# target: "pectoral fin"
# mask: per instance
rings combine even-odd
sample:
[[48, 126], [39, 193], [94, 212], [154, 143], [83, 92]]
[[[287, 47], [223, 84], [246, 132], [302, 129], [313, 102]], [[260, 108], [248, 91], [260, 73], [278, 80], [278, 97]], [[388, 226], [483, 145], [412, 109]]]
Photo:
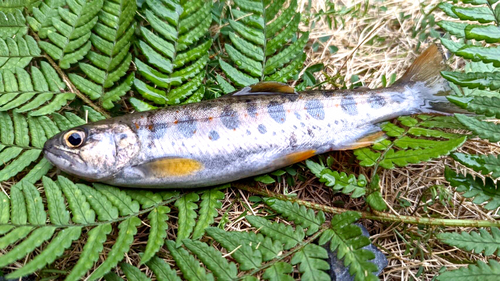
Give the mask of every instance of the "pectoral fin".
[[348, 146], [340, 149], [338, 150], [352, 150], [369, 146], [373, 144], [378, 141], [382, 140], [386, 138], [386, 134], [385, 133], [381, 131], [377, 131], [361, 138], [356, 141]]
[[141, 165], [135, 168], [137, 168], [144, 172], [143, 173], [151, 176], [162, 177], [180, 177], [190, 175], [195, 173], [203, 169], [203, 164], [197, 160], [186, 158], [163, 158], [161, 159], [155, 160]]

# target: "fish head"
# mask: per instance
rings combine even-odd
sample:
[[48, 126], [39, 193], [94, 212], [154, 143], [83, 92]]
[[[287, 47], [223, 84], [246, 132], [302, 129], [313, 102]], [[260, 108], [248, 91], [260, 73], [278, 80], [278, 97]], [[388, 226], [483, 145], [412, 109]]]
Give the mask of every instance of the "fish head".
[[129, 126], [119, 123], [112, 124], [90, 124], [77, 127], [61, 132], [50, 139], [45, 143], [43, 151], [46, 158], [57, 167], [67, 173], [92, 181], [100, 181], [111, 178], [133, 162], [138, 155], [140, 150], [140, 143], [137, 135]]

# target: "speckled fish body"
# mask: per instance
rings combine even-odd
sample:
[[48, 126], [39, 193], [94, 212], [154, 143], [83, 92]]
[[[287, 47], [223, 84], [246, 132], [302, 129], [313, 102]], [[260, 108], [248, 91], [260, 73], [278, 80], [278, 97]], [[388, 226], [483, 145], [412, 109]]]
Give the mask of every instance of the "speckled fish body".
[[435, 98], [435, 92], [446, 90], [444, 84], [409, 80], [393, 87], [380, 89], [352, 91], [313, 91], [294, 94], [272, 93], [254, 93], [229, 96], [194, 104], [182, 105], [149, 112], [137, 113], [89, 124], [73, 129], [83, 131], [86, 139], [78, 151], [61, 147], [61, 139], [69, 133], [64, 132], [56, 136], [45, 145], [45, 153], [48, 159], [63, 170], [89, 180], [99, 181], [119, 186], [151, 188], [186, 188], [216, 185], [272, 171], [279, 168], [328, 151], [350, 149], [357, 146], [359, 140], [380, 130], [377, 124], [401, 115], [435, 111], [432, 103], [447, 103], [445, 97]]

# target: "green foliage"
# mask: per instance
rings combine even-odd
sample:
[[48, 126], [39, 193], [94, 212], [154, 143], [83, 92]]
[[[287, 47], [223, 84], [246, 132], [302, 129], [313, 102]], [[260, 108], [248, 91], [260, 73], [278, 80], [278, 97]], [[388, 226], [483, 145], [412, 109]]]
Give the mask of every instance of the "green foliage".
[[118, 101], [131, 87], [134, 77], [130, 74], [126, 79], [122, 79], [128, 71], [132, 59], [132, 55], [129, 51], [136, 24], [134, 18], [136, 10], [135, 2], [131, 0], [106, 0], [103, 5], [102, 9], [98, 15], [98, 20], [94, 27], [90, 37], [90, 41], [95, 49], [90, 51], [87, 55], [88, 62], [79, 62], [80, 69], [87, 78], [76, 74], [69, 74], [69, 78], [79, 90], [87, 95], [93, 100], [98, 99], [100, 104], [106, 109], [113, 108], [113, 102]]
[[[238, 86], [247, 86], [265, 80], [285, 82], [298, 73], [306, 57], [302, 52], [308, 39], [308, 33], [302, 34], [297, 30], [300, 22], [300, 14], [294, 12], [297, 6], [297, 0], [290, 1], [289, 6], [285, 6], [283, 1], [276, 0], [268, 2], [235, 1], [235, 5], [238, 9], [231, 9], [231, 17], [228, 21], [231, 28], [229, 35], [230, 42], [225, 43], [224, 47], [228, 57], [219, 61], [220, 66], [231, 82]], [[232, 89], [225, 87], [223, 92], [228, 93]], [[283, 13], [277, 13], [280, 9]]]
[[475, 253], [479, 253], [483, 252], [487, 256], [495, 254], [495, 251], [498, 256], [500, 253], [500, 229], [493, 227], [491, 230], [491, 235], [486, 229], [481, 229], [477, 232], [473, 231], [469, 233], [465, 232], [459, 233], [439, 233], [438, 238], [443, 242], [449, 245], [454, 246], [467, 251], [474, 251]]
[[[40, 56], [41, 52], [35, 40], [29, 35], [20, 36], [14, 36], [15, 38], [0, 39], [0, 70], [14, 70], [17, 68], [23, 68], [27, 66], [35, 56], [36, 57]], [[2, 16], [0, 13], [0, 17]]]
[[0, 11], [0, 39], [14, 38], [20, 36], [27, 34], [28, 29], [26, 25], [26, 20], [21, 10], [13, 10], [15, 11], [5, 13]]
[[469, 280], [473, 281], [492, 280], [497, 280], [500, 276], [500, 265], [496, 260], [490, 259], [487, 264], [482, 261], [478, 261], [476, 265], [470, 265], [467, 267], [461, 268], [457, 270], [449, 271], [443, 273], [437, 277], [437, 280]]
[[[199, 92], [202, 97], [204, 90], [201, 85], [206, 73], [205, 68], [208, 62], [208, 50], [211, 46], [212, 41], [206, 38], [211, 21], [211, 1], [198, 0], [194, 1], [187, 1], [183, 4], [163, 2], [154, 0], [145, 0], [141, 13], [150, 26], [140, 26], [140, 39], [137, 45], [143, 57], [134, 59], [138, 73], [144, 78], [134, 80], [135, 88], [143, 98], [158, 105], [171, 105], [180, 103]], [[132, 103], [137, 110], [151, 109], [147, 105], [135, 99]]]
[[447, 155], [464, 143], [467, 137], [462, 135], [443, 132], [433, 128], [449, 128], [457, 125], [454, 117], [432, 117], [424, 115], [420, 115], [415, 118], [406, 116], [398, 118], [398, 125], [391, 123], [386, 123], [382, 126], [382, 130], [390, 137], [395, 139], [391, 141], [387, 139], [377, 143], [370, 148], [363, 148], [359, 149], [354, 152], [362, 166], [379, 166], [386, 169], [392, 169], [397, 166], [402, 167], [412, 164], [418, 163], [442, 156]]
[[366, 191], [366, 187], [367, 181], [365, 177], [361, 174], [357, 179], [355, 175], [348, 175], [344, 172], [338, 173], [337, 171], [333, 171], [329, 169], [322, 164], [316, 163], [310, 160], [306, 160], [306, 165], [317, 178], [327, 186], [332, 188], [335, 191], [340, 191], [344, 194], [349, 194], [353, 198], [357, 198], [365, 195]]

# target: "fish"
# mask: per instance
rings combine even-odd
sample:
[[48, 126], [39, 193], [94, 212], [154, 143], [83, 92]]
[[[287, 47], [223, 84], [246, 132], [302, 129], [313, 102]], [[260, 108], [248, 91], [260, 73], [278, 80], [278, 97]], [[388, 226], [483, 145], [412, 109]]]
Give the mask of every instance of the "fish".
[[116, 186], [133, 188], [164, 189], [196, 188], [218, 185], [266, 173], [307, 159], [313, 156], [336, 150], [350, 150], [368, 146], [384, 137], [379, 124], [399, 116], [426, 113], [449, 114], [462, 111], [446, 99], [451, 90], [447, 82], [439, 73], [447, 67], [437, 45], [431, 45], [413, 63], [402, 77], [388, 88], [344, 90], [318, 90], [298, 92], [288, 85], [275, 82], [262, 82], [216, 99], [168, 107], [157, 110], [133, 113], [79, 126], [59, 133], [46, 142], [43, 149], [45, 157], [62, 171], [91, 182], [100, 182]]

